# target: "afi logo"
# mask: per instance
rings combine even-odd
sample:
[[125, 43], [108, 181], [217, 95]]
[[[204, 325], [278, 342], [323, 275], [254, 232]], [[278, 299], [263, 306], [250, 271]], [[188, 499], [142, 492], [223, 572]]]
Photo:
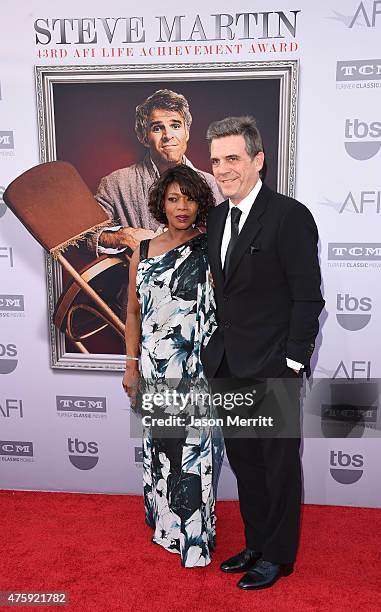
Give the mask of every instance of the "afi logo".
[[371, 318], [371, 314], [362, 314], [370, 312], [372, 307], [372, 300], [368, 297], [357, 298], [348, 294], [337, 294], [337, 309], [338, 313], [336, 316], [338, 323], [345, 329], [352, 331], [357, 331], [364, 328], [369, 322]]
[[375, 121], [368, 123], [356, 119], [352, 120], [348, 119], [345, 122], [345, 149], [349, 156], [357, 160], [368, 160], [377, 154], [381, 147], [381, 121]]
[[16, 415], [23, 419], [23, 405], [22, 400], [10, 399], [6, 399], [4, 403], [0, 403], [0, 417], [10, 418], [12, 413], [12, 416], [14, 416], [16, 410]]
[[332, 208], [341, 214], [344, 212], [354, 214], [381, 214], [381, 191], [371, 190], [366, 190], [356, 193], [351, 191], [345, 196], [344, 200], [336, 201], [331, 200], [326, 197], [319, 204]]
[[5, 345], [0, 343], [0, 374], [8, 374], [12, 372], [16, 369], [18, 363], [17, 354], [17, 348], [15, 344], [9, 344]]
[[370, 380], [371, 366], [371, 361], [351, 361], [349, 367], [345, 365], [344, 361], [340, 361], [332, 377], [332, 379], [341, 378], [345, 378], [348, 380], [352, 380], [360, 378]]
[[340, 208], [339, 213], [348, 212], [353, 212], [357, 214], [363, 214], [369, 212], [380, 214], [381, 210], [381, 191], [360, 191], [358, 198], [350, 192], [349, 192]]
[[350, 455], [340, 450], [338, 451], [330, 451], [330, 472], [332, 477], [340, 484], [352, 484], [360, 480], [363, 474], [363, 469], [361, 469], [364, 464], [363, 456], [359, 454]]
[[92, 441], [87, 443], [76, 438], [73, 440], [72, 438], [68, 438], [68, 443], [69, 459], [73, 466], [81, 470], [89, 470], [94, 468], [98, 462], [98, 444]]
[[379, 16], [381, 16], [381, 0], [375, 0], [371, 3], [361, 2], [357, 8], [355, 13], [348, 27], [351, 28], [355, 25], [364, 25], [369, 28], [373, 28], [377, 26], [381, 21], [378, 21]]

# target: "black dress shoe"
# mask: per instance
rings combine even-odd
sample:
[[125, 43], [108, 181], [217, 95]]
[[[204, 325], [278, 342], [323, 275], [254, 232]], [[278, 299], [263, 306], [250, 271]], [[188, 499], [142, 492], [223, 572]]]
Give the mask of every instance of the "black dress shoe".
[[261, 559], [259, 559], [255, 565], [241, 578], [237, 584], [238, 587], [245, 590], [257, 590], [271, 587], [277, 580], [283, 576], [288, 576], [293, 572], [293, 568], [292, 564], [284, 565], [277, 564]]
[[253, 567], [258, 560], [261, 556], [261, 554], [255, 551], [246, 548], [246, 549], [234, 556], [224, 561], [220, 566], [221, 570], [227, 573], [237, 573], [244, 572]]

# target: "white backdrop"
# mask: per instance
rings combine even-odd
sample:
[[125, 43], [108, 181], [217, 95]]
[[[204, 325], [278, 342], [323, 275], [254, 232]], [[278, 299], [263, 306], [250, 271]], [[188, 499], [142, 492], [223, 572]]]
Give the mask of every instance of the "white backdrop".
[[[381, 157], [381, 56], [381, 1], [358, 0], [312, 3], [301, 0], [296, 5], [285, 0], [280, 4], [259, 3], [256, 17], [251, 17], [253, 39], [230, 56], [209, 56], [203, 61], [265, 61], [279, 59], [300, 60], [297, 141], [296, 197], [311, 208], [319, 228], [321, 243], [321, 262], [326, 309], [321, 318], [322, 327], [314, 365], [315, 383], [306, 387], [304, 406], [305, 437], [303, 455], [306, 502], [381, 507], [379, 423], [377, 378], [379, 374], [381, 240], [380, 235], [381, 201], [380, 163]], [[37, 243], [0, 201], [0, 487], [7, 489], [29, 489], [140, 493], [142, 489], [140, 440], [129, 438], [129, 408], [121, 386], [121, 373], [63, 371], [50, 369], [44, 253]], [[88, 17], [127, 16], [128, 8], [122, 0], [67, 2], [54, 8], [47, 0], [26, 0], [2, 5], [0, 24], [1, 65], [0, 88], [0, 195], [13, 178], [39, 162], [34, 65], [126, 63], [128, 58], [99, 57], [101, 47], [123, 46], [121, 33], [117, 45], [110, 45], [99, 29], [96, 57], [78, 58], [73, 55], [80, 45], [68, 44], [77, 36], [68, 24], [67, 44], [60, 44], [57, 23], [49, 45], [36, 44], [36, 35], [46, 43], [47, 35], [33, 29], [36, 19], [54, 19]], [[185, 38], [189, 37], [197, 12], [208, 33], [212, 31], [212, 13], [232, 13], [231, 2], [210, 0], [207, 7], [199, 0], [181, 10], [174, 0], [155, 3], [143, 0], [133, 12], [142, 16], [147, 40], [139, 46], [152, 46], [159, 30], [156, 12], [167, 17], [169, 23], [179, 13], [183, 15]], [[338, 379], [372, 379], [375, 386], [354, 388], [348, 400], [347, 418], [335, 425], [326, 420], [334, 413]], [[269, 37], [277, 34], [275, 11], [282, 11], [293, 24], [296, 18], [295, 36], [284, 27], [283, 52], [279, 52], [279, 39], [263, 37], [264, 12], [268, 11]], [[219, 492], [220, 498], [236, 497], [235, 481], [227, 463], [223, 467]], [[144, 57], [134, 54], [133, 63], [169, 63], [171, 57]], [[81, 398], [75, 410], [62, 410], [61, 396]], [[251, 2], [240, 0], [233, 16], [254, 11]], [[142, 37], [141, 27], [133, 20], [132, 40]], [[181, 63], [199, 61], [195, 56], [181, 56]], [[98, 398], [90, 412], [88, 408], [88, 397]], [[365, 426], [353, 427], [359, 413]], [[250, 44], [255, 43], [256, 53], [249, 53]], [[234, 28], [238, 39], [244, 29]]]

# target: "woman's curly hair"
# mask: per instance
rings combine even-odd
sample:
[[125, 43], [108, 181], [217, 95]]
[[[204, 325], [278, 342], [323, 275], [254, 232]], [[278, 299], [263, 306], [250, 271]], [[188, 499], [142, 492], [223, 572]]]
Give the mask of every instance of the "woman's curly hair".
[[215, 199], [212, 191], [203, 175], [197, 172], [190, 167], [183, 164], [180, 164], [168, 169], [155, 182], [150, 189], [148, 206], [153, 217], [161, 224], [167, 224], [167, 219], [164, 208], [165, 198], [165, 194], [168, 186], [173, 183], [178, 183], [182, 194], [197, 202], [198, 206], [196, 221], [197, 226], [205, 224], [208, 210], [215, 205]]

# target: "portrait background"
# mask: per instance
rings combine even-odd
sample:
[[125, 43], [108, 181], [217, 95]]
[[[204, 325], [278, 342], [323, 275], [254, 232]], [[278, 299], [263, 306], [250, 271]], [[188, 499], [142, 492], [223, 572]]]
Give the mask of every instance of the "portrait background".
[[[143, 159], [148, 150], [138, 140], [135, 133], [135, 108], [158, 89], [170, 89], [183, 94], [188, 101], [193, 120], [186, 155], [195, 167], [211, 173], [210, 157], [206, 137], [206, 131], [211, 122], [227, 116], [251, 115], [255, 117], [262, 135], [266, 157], [263, 175], [265, 182], [273, 189], [290, 195], [294, 195], [297, 85], [297, 62], [290, 61], [280, 62], [275, 61], [266, 63], [206, 64], [179, 65], [177, 70], [172, 67], [167, 71], [157, 64], [148, 74], [138, 65], [110, 70], [102, 66], [82, 69], [72, 66], [61, 66], [54, 69], [37, 66], [37, 88], [39, 105], [41, 161], [65, 160], [73, 164], [94, 194], [102, 177], [116, 170], [133, 164]], [[87, 355], [81, 354], [81, 349], [61, 330], [54, 325], [54, 309], [72, 279], [48, 256], [48, 283], [54, 286], [54, 294], [49, 299], [51, 333], [52, 367], [124, 369], [124, 340], [109, 327], [86, 338]], [[65, 255], [79, 272], [96, 259], [85, 240], [74, 247], [69, 247]], [[74, 319], [80, 322], [78, 329], [90, 329], [88, 314], [77, 310]], [[117, 288], [113, 294], [121, 296], [120, 284], [121, 266], [115, 266]], [[102, 281], [99, 277], [97, 281], [103, 293], [109, 280]], [[117, 300], [110, 305], [119, 317]], [[83, 293], [75, 299], [82, 303]]]
[[134, 128], [136, 106], [157, 90], [167, 88], [184, 95], [188, 102], [193, 119], [186, 155], [197, 168], [212, 173], [206, 137], [206, 129], [212, 121], [233, 115], [251, 115], [255, 117], [263, 138], [267, 164], [266, 183], [273, 189], [277, 188], [278, 143], [279, 135], [279, 79], [245, 79], [241, 80], [185, 81], [126, 82], [116, 83], [55, 83], [53, 89], [57, 159], [69, 161], [75, 166], [94, 194], [102, 177], [117, 169], [133, 164], [142, 159], [147, 150], [137, 139]]

